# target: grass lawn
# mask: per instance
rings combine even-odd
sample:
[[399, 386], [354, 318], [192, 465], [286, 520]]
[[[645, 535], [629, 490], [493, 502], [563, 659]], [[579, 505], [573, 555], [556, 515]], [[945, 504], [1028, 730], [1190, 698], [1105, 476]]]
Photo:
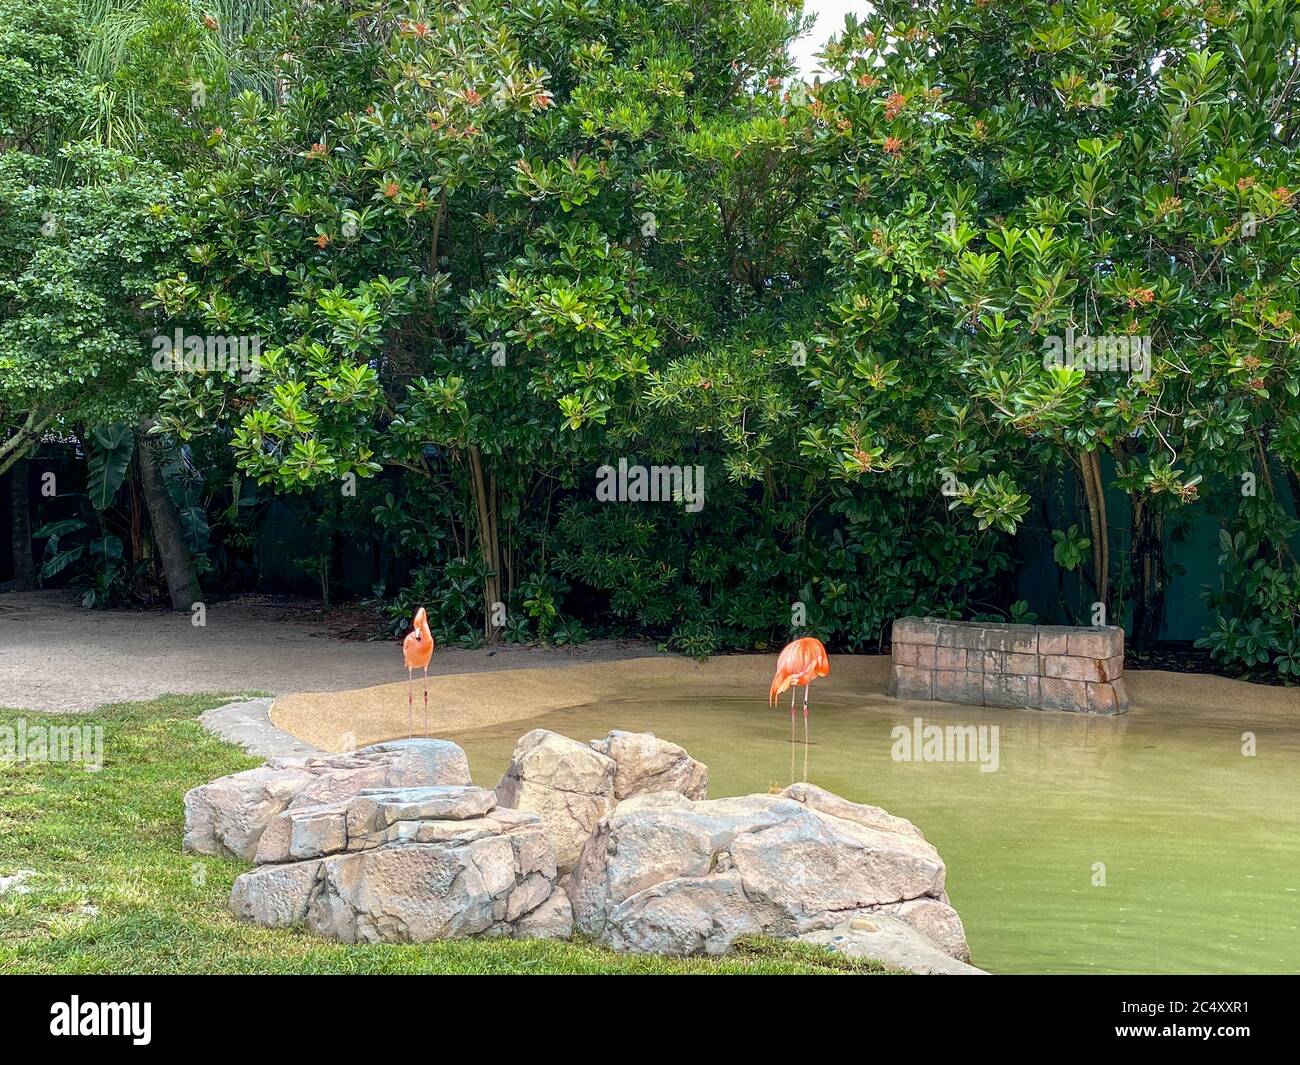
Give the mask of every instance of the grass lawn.
[[847, 960], [816, 948], [765, 940], [744, 943], [723, 960], [685, 959], [621, 955], [583, 941], [464, 940], [433, 945], [345, 946], [299, 931], [274, 931], [234, 920], [226, 906], [233, 880], [245, 867], [241, 863], [181, 852], [183, 792], [214, 777], [254, 766], [259, 762], [202, 730], [196, 715], [229, 699], [214, 696], [169, 696], [149, 702], [113, 705], [89, 715], [47, 715], [0, 709], [0, 727], [67, 725], [104, 726], [104, 765], [95, 773], [78, 764], [0, 762], [0, 877], [31, 869], [22, 894], [12, 889], [0, 896], [0, 973], [438, 973], [845, 974], [886, 972], [881, 965]]

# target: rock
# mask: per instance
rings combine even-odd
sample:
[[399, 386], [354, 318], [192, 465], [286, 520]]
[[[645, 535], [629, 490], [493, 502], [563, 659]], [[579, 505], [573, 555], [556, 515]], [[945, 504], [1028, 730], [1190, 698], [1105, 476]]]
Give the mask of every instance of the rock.
[[538, 813], [550, 834], [561, 874], [569, 873], [598, 822], [621, 800], [639, 794], [674, 791], [696, 800], [707, 796], [707, 767], [689, 756], [682, 747], [649, 734], [614, 730], [604, 739], [585, 744], [539, 728], [520, 738], [508, 769], [495, 790], [500, 805]]
[[573, 911], [567, 893], [557, 886], [543, 903], [530, 913], [524, 915], [515, 922], [514, 928], [516, 938], [566, 938], [572, 934], [573, 924]]
[[[236, 916], [275, 928], [303, 925], [324, 936], [345, 942], [420, 942], [464, 936], [565, 937], [572, 932], [572, 905], [557, 884], [555, 857], [539, 815], [493, 806], [493, 793], [470, 786], [372, 789], [345, 801], [283, 811], [263, 836], [258, 858], [265, 863], [236, 879], [229, 904]], [[282, 860], [300, 855], [312, 855], [304, 860]]]
[[233, 886], [230, 907], [235, 916], [272, 928], [289, 928], [305, 920], [312, 894], [318, 879], [321, 861], [308, 861], [282, 865], [266, 866], [238, 876]]
[[918, 974], [983, 975], [983, 971], [945, 954], [912, 926], [898, 918], [881, 915], [869, 921], [860, 918], [800, 935], [798, 940], [825, 946], [850, 958], [866, 958], [881, 962], [891, 967]]
[[442, 786], [422, 788], [370, 789], [349, 800], [313, 806], [292, 807], [275, 816], [264, 831], [254, 860], [259, 864], [299, 861], [347, 851], [365, 849], [391, 842], [467, 842], [500, 832], [504, 827], [536, 822], [536, 818], [509, 809], [485, 818], [496, 806], [493, 792], [471, 786]]
[[238, 858], [249, 861], [255, 853], [262, 833], [273, 817], [286, 808], [291, 800], [315, 778], [308, 772], [274, 768], [270, 764], [218, 779], [187, 792], [184, 798], [185, 822], [183, 848], [189, 852]]
[[537, 813], [554, 847], [556, 861], [561, 873], [569, 872], [597, 824], [614, 806], [617, 763], [610, 757], [585, 744], [543, 729], [534, 729], [518, 740], [510, 763], [496, 790], [497, 801], [503, 806]]
[[472, 787], [440, 787], [368, 790], [347, 806], [347, 831], [350, 836], [382, 831], [399, 822], [430, 821], [465, 821], [485, 815], [497, 804], [493, 791]]
[[270, 820], [260, 837], [254, 859], [259, 864], [300, 860], [321, 856], [346, 849], [347, 839], [346, 816], [347, 806], [345, 802], [300, 807], [284, 811]]
[[[675, 954], [723, 954], [737, 937], [762, 933], [775, 934], [781, 911], [768, 901], [747, 897], [743, 877], [734, 870], [712, 876], [675, 879], [653, 884], [633, 895], [608, 915], [599, 938], [604, 945], [623, 952]], [[575, 925], [588, 934], [595, 925], [584, 925], [583, 896], [575, 896]]]
[[567, 937], [576, 929], [616, 950], [687, 955], [723, 953], [739, 935], [761, 934], [818, 943], [853, 957], [870, 957], [916, 972], [972, 972], [962, 921], [947, 901], [943, 860], [915, 825], [876, 806], [854, 803], [807, 783], [793, 785], [777, 794], [706, 800], [707, 769], [678, 746], [648, 734], [616, 731], [587, 745], [539, 728], [522, 737], [495, 793], [471, 785], [463, 753], [453, 745], [428, 740], [378, 745], [350, 755], [277, 761], [196, 789], [186, 796], [188, 848], [204, 845], [255, 858], [258, 866], [236, 879], [229, 904], [237, 916], [273, 928], [303, 926], [341, 942], [420, 942], [464, 936]]
[[695, 760], [680, 746], [658, 738], [650, 733], [637, 733], [614, 730], [603, 740], [592, 741], [591, 748], [613, 759], [617, 766], [614, 784], [615, 799], [621, 800], [637, 794], [667, 791], [675, 791], [695, 800], [707, 798], [708, 767]]
[[470, 784], [469, 767], [463, 751], [452, 742], [430, 739], [413, 739], [372, 745], [352, 753], [317, 757], [273, 759], [261, 767], [223, 777], [191, 790], [184, 796], [185, 820], [184, 850], [253, 861], [264, 830], [283, 811], [347, 800], [368, 789]]
[[880, 907], [877, 912], [891, 915], [900, 919], [920, 933], [944, 954], [963, 962], [969, 962], [971, 957], [962, 922], [955, 910], [945, 898], [928, 898], [914, 899], [891, 905]]
[[[930, 944], [933, 952], [969, 956], [961, 926], [944, 895], [945, 868], [941, 858], [914, 825], [875, 807], [855, 804], [810, 785], [799, 783], [781, 793], [695, 802], [672, 792], [635, 796], [618, 804], [585, 845], [568, 884], [578, 930], [618, 950], [683, 954], [716, 954], [725, 951], [737, 936], [756, 932], [790, 939], [829, 929], [856, 918], [900, 924], [928, 943], [918, 925], [941, 932], [944, 945]], [[904, 915], [900, 905], [915, 903]]]
[[[554, 863], [539, 825], [502, 835], [490, 835], [467, 843], [399, 844], [322, 860], [320, 881], [308, 907], [305, 924], [319, 934], [345, 942], [417, 942], [489, 934], [511, 934], [509, 914], [513, 908], [515, 921], [548, 899], [554, 887]], [[530, 862], [524, 859], [530, 853], [546, 860]], [[534, 840], [510, 837], [530, 833]]]
[[879, 807], [854, 803], [809, 783], [803, 782], [791, 785], [781, 793], [822, 813], [856, 822], [870, 828], [912, 836], [923, 841], [924, 837], [918, 828], [906, 819], [890, 814]]
[[0, 876], [0, 895], [11, 893], [17, 895], [28, 894], [32, 892], [32, 888], [25, 882], [28, 877], [35, 875], [34, 871], [29, 869], [20, 869], [9, 876]]

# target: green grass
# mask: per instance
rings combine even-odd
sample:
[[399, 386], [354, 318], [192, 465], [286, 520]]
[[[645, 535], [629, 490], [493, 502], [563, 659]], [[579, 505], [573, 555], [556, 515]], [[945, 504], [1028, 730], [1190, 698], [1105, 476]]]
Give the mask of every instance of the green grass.
[[0, 709], [0, 726], [103, 725], [105, 763], [98, 773], [77, 764], [0, 763], [0, 877], [28, 868], [30, 892], [0, 894], [0, 973], [428, 973], [843, 974], [886, 972], [879, 964], [851, 961], [815, 947], [767, 940], [744, 941], [724, 959], [691, 959], [621, 955], [576, 938], [568, 941], [464, 940], [437, 944], [345, 946], [299, 931], [272, 931], [234, 920], [226, 906], [233, 879], [247, 867], [237, 862], [182, 853], [183, 792], [212, 778], [259, 764], [239, 750], [211, 736], [196, 723], [198, 713], [228, 700], [225, 696], [167, 696], [150, 702], [108, 706], [90, 715], [46, 715]]

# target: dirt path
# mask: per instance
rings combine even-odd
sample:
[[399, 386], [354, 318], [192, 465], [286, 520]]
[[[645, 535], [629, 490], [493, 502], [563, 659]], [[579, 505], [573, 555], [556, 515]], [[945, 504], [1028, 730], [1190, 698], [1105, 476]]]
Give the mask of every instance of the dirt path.
[[[161, 611], [88, 611], [60, 592], [0, 594], [0, 706], [52, 712], [92, 710], [101, 704], [154, 698], [165, 693], [338, 691], [406, 680], [398, 642], [347, 641], [330, 636], [322, 624], [302, 623], [291, 601], [254, 597], [209, 605], [204, 628], [192, 626], [190, 615]], [[432, 661], [431, 676], [572, 665], [658, 655], [652, 644], [598, 640], [571, 653], [562, 649], [505, 647], [495, 650], [440, 649]]]

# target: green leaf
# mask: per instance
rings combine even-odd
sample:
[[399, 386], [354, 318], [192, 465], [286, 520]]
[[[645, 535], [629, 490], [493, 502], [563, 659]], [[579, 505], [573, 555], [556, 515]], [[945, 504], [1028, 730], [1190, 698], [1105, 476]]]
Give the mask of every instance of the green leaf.
[[203, 507], [197, 504], [178, 508], [178, 517], [186, 544], [191, 553], [198, 555], [205, 554], [208, 547], [210, 527]]
[[[44, 561], [40, 573], [41, 580], [45, 580], [55, 576], [82, 557], [86, 550], [85, 545], [79, 545], [66, 551], [61, 552], [57, 551], [49, 556], [47, 544], [47, 557]], [[56, 540], [51, 539], [50, 543], [55, 544]]]
[[115, 423], [111, 425], [94, 429], [91, 436], [94, 442], [88, 463], [88, 494], [92, 505], [100, 512], [109, 507], [122, 483], [134, 452], [135, 443], [133, 431], [123, 423]]
[[87, 526], [81, 519], [71, 518], [47, 523], [35, 531], [32, 535], [33, 540], [39, 540], [49, 538], [57, 538], [70, 532], [82, 530]]

